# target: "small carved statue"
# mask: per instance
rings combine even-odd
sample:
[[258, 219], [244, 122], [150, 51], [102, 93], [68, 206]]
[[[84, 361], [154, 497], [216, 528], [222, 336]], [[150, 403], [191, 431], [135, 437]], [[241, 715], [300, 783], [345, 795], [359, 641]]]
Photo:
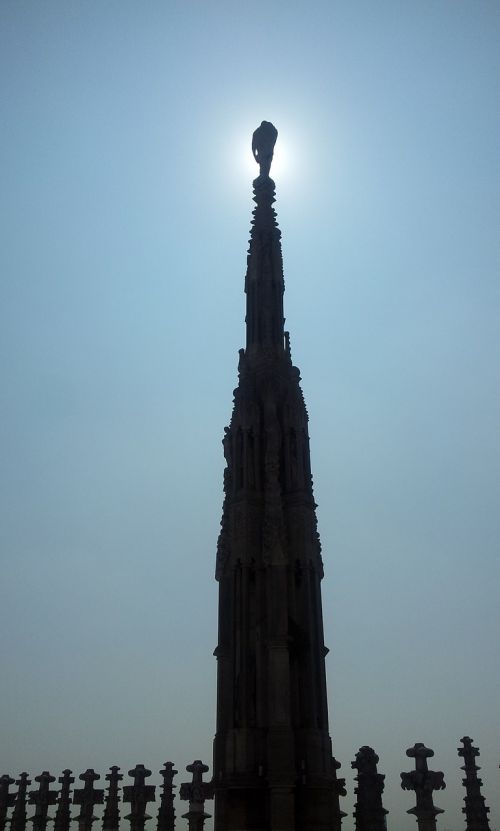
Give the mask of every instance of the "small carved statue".
[[264, 178], [269, 177], [270, 169], [273, 157], [274, 147], [278, 134], [277, 130], [272, 123], [263, 120], [261, 124], [253, 133], [252, 142], [252, 151], [255, 159], [260, 167], [260, 176]]

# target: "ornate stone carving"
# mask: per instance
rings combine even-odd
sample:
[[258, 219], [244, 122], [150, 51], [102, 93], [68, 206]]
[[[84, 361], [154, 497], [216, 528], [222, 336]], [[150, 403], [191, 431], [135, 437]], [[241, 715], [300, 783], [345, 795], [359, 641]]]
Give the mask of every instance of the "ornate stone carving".
[[157, 820], [157, 831], [174, 831], [175, 825], [174, 793], [173, 778], [178, 772], [174, 767], [173, 762], [165, 762], [164, 767], [160, 772], [163, 780], [161, 799]]
[[71, 770], [65, 769], [58, 780], [61, 786], [54, 823], [54, 831], [69, 831], [71, 819], [70, 810], [70, 806], [71, 802], [70, 793], [71, 786], [75, 781]]
[[342, 820], [347, 814], [340, 809], [340, 796], [345, 797], [347, 793], [345, 786], [345, 778], [337, 777], [337, 771], [341, 768], [341, 764], [332, 756], [333, 778], [333, 788], [334, 812], [333, 831], [341, 831], [341, 826]]
[[466, 817], [466, 827], [467, 831], [490, 831], [488, 816], [490, 809], [485, 804], [485, 800], [481, 793], [482, 780], [478, 777], [477, 773], [481, 768], [475, 763], [475, 759], [479, 754], [479, 749], [473, 746], [472, 739], [466, 736], [461, 739], [463, 747], [458, 748], [458, 755], [464, 759], [464, 764], [461, 768], [465, 773], [465, 777], [462, 781], [466, 789], [465, 804], [462, 810]]
[[30, 818], [33, 824], [33, 831], [45, 831], [48, 820], [48, 808], [57, 802], [57, 791], [50, 791], [50, 784], [54, 782], [55, 778], [47, 771], [43, 771], [39, 776], [35, 777], [35, 782], [39, 782], [39, 787], [38, 791], [32, 791], [29, 795], [29, 803], [35, 805], [35, 814]]
[[151, 771], [145, 768], [143, 764], [138, 764], [135, 768], [129, 771], [129, 776], [133, 777], [133, 785], [128, 785], [123, 788], [123, 801], [131, 804], [131, 811], [126, 817], [130, 822], [131, 831], [143, 831], [146, 820], [152, 818], [146, 813], [147, 803], [153, 801], [155, 797], [155, 786], [145, 784], [145, 779], [151, 775]]
[[15, 799], [15, 794], [9, 792], [10, 785], [14, 784], [14, 779], [7, 775], [2, 775], [0, 778], [0, 831], [4, 831], [6, 820], [7, 810], [14, 805]]
[[27, 819], [26, 809], [27, 793], [27, 788], [31, 783], [28, 773], [24, 772], [20, 774], [19, 778], [16, 782], [18, 790], [11, 821], [10, 831], [25, 831]]
[[105, 778], [109, 783], [107, 791], [105, 809], [103, 817], [103, 831], [118, 831], [120, 825], [119, 798], [118, 790], [120, 781], [123, 780], [123, 775], [119, 773], [120, 769], [118, 766], [111, 766], [110, 771]]
[[357, 797], [354, 813], [357, 831], [386, 831], [386, 816], [387, 812], [384, 808], [382, 802], [382, 795], [384, 788], [384, 776], [377, 771], [378, 756], [371, 747], [364, 746], [357, 752], [355, 760], [351, 763], [351, 767], [357, 770], [357, 786], [354, 791]]
[[73, 796], [73, 801], [75, 805], [80, 805], [80, 812], [77, 818], [78, 822], [79, 831], [90, 831], [93, 823], [96, 819], [93, 813], [95, 805], [104, 803], [104, 790], [94, 788], [94, 782], [100, 779], [100, 775], [96, 773], [93, 769], [88, 769], [78, 777], [84, 782], [84, 788], [75, 790]]
[[189, 809], [187, 813], [181, 816], [189, 821], [189, 831], [203, 831], [205, 820], [212, 815], [205, 813], [204, 806], [205, 800], [213, 798], [214, 792], [213, 784], [203, 782], [203, 774], [208, 772], [209, 768], [199, 760], [196, 760], [185, 769], [192, 774], [192, 781], [188, 783], [182, 783], [180, 789], [180, 798], [183, 800], [189, 800]]
[[[245, 284], [246, 300], [246, 348], [239, 353], [239, 382], [234, 394], [233, 414], [224, 439], [225, 469], [223, 514], [218, 542], [216, 573], [219, 584], [219, 642], [216, 650], [218, 681], [217, 728], [214, 751], [216, 803], [215, 828], [264, 828], [279, 818], [278, 827], [314, 828], [318, 831], [338, 828], [343, 814], [338, 807], [338, 784], [330, 758], [320, 583], [322, 571], [310, 472], [307, 414], [300, 386], [300, 373], [291, 363], [289, 336], [285, 337], [283, 306], [283, 268], [279, 230], [274, 209], [275, 187], [268, 174], [276, 135], [271, 125], [262, 125], [253, 137], [253, 151], [261, 167], [261, 175], [253, 182], [254, 202]], [[301, 778], [301, 759], [315, 772], [302, 786], [295, 805], [295, 790]]]
[[417, 743], [406, 751], [406, 755], [415, 759], [415, 771], [401, 773], [401, 787], [405, 790], [415, 790], [417, 805], [413, 808], [408, 810], [407, 813], [414, 814], [417, 820], [419, 831], [436, 831], [436, 816], [444, 811], [434, 806], [432, 794], [434, 790], [440, 790], [445, 788], [444, 776], [442, 772], [429, 771], [426, 760], [434, 755], [434, 751], [421, 743]]

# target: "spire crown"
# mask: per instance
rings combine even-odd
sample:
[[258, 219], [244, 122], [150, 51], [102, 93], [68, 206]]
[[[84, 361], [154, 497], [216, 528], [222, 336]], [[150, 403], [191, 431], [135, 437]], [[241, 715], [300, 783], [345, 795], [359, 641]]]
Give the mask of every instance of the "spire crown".
[[264, 121], [254, 133], [252, 140], [252, 149], [254, 156], [260, 167], [260, 174], [253, 182], [254, 201], [256, 205], [253, 212], [245, 285], [247, 297], [247, 312], [246, 316], [247, 334], [246, 344], [248, 357], [264, 353], [285, 355], [283, 304], [284, 285], [281, 246], [281, 233], [276, 222], [276, 213], [273, 207], [275, 199], [275, 184], [269, 175], [277, 134], [276, 128], [269, 122]]

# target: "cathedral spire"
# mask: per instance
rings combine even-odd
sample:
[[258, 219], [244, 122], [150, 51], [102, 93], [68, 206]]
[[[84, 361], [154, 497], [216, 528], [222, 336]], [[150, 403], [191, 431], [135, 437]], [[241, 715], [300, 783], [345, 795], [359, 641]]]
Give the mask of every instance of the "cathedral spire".
[[217, 553], [216, 578], [219, 583], [219, 629], [217, 650], [217, 727], [214, 749], [215, 831], [301, 831], [307, 829], [326, 831], [337, 828], [341, 815], [338, 804], [339, 789], [329, 734], [321, 595], [323, 571], [311, 477], [307, 412], [301, 390], [299, 370], [292, 365], [288, 338], [284, 332], [283, 303], [284, 284], [280, 236], [273, 207], [275, 187], [269, 176], [277, 130], [265, 121], [254, 133], [252, 147], [261, 174], [254, 182], [254, 208], [245, 288], [247, 297], [247, 347], [240, 350], [239, 381], [234, 394], [234, 409], [223, 440], [225, 460], [223, 513]]
[[283, 295], [284, 291], [283, 266], [280, 238], [281, 234], [276, 221], [276, 213], [273, 207], [275, 200], [275, 184], [269, 175], [276, 140], [278, 134], [276, 128], [269, 122], [263, 121], [253, 134], [252, 149], [254, 156], [260, 167], [260, 174], [253, 182], [254, 200], [256, 204], [253, 214], [245, 283], [245, 289], [247, 296], [247, 309], [246, 318], [247, 336], [246, 340], [247, 354], [250, 359], [261, 353], [282, 353], [285, 347], [284, 338]]

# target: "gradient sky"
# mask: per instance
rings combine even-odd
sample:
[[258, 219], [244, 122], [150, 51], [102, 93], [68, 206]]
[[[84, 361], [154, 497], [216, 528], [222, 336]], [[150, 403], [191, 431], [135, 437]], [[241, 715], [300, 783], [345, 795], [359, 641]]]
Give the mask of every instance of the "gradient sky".
[[481, 748], [482, 775], [493, 828], [500, 827], [499, 483], [500, 225], [500, 4], [495, 0], [419, 0], [331, 2], [98, 2], [2, 0], [0, 5], [1, 215], [1, 644], [0, 772], [81, 770], [143, 762], [156, 772], [167, 758], [183, 767], [198, 756], [209, 762], [214, 731], [217, 594], [213, 565], [222, 503], [222, 432], [230, 417], [238, 348], [244, 344], [244, 277], [251, 210], [251, 132], [265, 118], [279, 128], [275, 170], [286, 279], [285, 311], [310, 417], [312, 461], [326, 575], [323, 590], [332, 737], [350, 790], [342, 808], [353, 811], [351, 759], [362, 744], [374, 746], [385, 774], [389, 829], [414, 830], [413, 797], [399, 788], [399, 772], [413, 767], [404, 750], [418, 740], [435, 748], [434, 768], [444, 770], [448, 788], [437, 796], [441, 830], [463, 828], [458, 740], [468, 733]]

